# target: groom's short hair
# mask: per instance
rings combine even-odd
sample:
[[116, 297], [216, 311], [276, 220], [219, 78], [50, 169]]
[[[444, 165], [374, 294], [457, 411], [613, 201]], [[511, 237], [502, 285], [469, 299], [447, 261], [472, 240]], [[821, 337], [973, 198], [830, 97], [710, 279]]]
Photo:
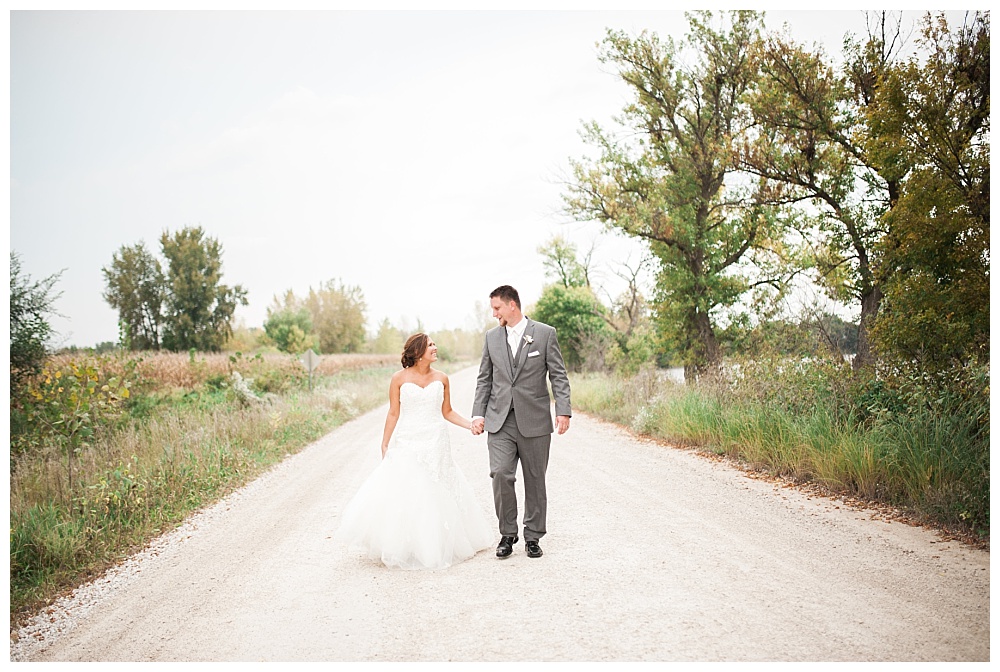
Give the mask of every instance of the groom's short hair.
[[506, 303], [506, 302], [514, 301], [520, 311], [521, 308], [521, 302], [517, 290], [509, 285], [501, 285], [492, 291], [489, 296], [490, 299], [497, 297]]

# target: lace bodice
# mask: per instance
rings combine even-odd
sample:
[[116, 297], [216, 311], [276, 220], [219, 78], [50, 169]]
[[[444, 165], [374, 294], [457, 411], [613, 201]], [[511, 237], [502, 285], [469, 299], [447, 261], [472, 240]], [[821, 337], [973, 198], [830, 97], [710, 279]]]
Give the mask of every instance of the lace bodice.
[[402, 384], [400, 390], [400, 415], [391, 439], [386, 459], [403, 451], [408, 452], [426, 466], [434, 480], [453, 482], [455, 469], [448, 434], [447, 424], [441, 413], [444, 391], [442, 381], [433, 381], [424, 387], [408, 382]]
[[407, 381], [400, 386], [400, 416], [397, 424], [396, 431], [403, 429], [426, 429], [434, 425], [439, 425], [445, 422], [441, 414], [441, 409], [443, 402], [443, 382], [435, 380], [423, 387]]

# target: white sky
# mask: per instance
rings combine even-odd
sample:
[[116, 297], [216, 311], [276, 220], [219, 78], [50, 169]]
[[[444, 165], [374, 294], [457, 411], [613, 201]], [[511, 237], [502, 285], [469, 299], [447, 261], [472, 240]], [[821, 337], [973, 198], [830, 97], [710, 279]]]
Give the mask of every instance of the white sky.
[[[65, 346], [117, 340], [117, 314], [104, 302], [102, 269], [120, 247], [142, 241], [158, 255], [160, 233], [198, 224], [223, 244], [224, 282], [246, 286], [250, 305], [236, 311], [247, 326], [260, 326], [273, 296], [290, 289], [301, 295], [332, 277], [363, 288], [370, 328], [386, 317], [398, 325], [432, 329], [471, 326], [475, 304], [499, 284], [514, 284], [527, 305], [537, 299], [545, 281], [538, 246], [559, 232], [586, 250], [598, 238], [595, 260], [612, 292], [616, 262], [640, 257], [640, 245], [587, 224], [573, 223], [560, 211], [569, 161], [589, 151], [578, 135], [584, 121], [595, 120], [607, 126], [628, 100], [629, 92], [595, 57], [607, 27], [683, 37], [687, 25], [681, 12], [543, 11], [114, 12], [14, 11], [10, 13], [10, 244], [33, 279], [63, 270], [55, 325]], [[846, 31], [864, 32], [862, 11], [767, 12], [769, 25], [789, 22], [794, 37], [803, 42], [823, 41], [836, 54]]]

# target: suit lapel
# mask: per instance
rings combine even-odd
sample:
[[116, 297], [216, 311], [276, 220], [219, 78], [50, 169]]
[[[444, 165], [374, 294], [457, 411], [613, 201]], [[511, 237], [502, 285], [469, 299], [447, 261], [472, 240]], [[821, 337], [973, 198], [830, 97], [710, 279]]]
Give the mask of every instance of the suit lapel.
[[507, 342], [507, 332], [506, 327], [501, 326], [496, 329], [497, 333], [495, 347], [500, 348], [503, 353], [505, 353], [503, 358], [508, 363], [508, 373], [511, 380], [515, 379], [514, 378], [513, 360], [511, 359], [510, 349]]

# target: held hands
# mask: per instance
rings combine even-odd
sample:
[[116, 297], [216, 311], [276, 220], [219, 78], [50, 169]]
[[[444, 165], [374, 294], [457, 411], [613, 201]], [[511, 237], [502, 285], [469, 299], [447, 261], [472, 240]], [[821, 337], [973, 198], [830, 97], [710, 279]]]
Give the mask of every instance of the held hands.
[[[569, 429], [570, 421], [570, 416], [556, 416], [556, 430], [559, 435], [563, 434]], [[473, 435], [481, 435], [484, 431], [484, 426], [485, 422], [483, 418], [477, 418], [472, 421], [470, 430]]]

